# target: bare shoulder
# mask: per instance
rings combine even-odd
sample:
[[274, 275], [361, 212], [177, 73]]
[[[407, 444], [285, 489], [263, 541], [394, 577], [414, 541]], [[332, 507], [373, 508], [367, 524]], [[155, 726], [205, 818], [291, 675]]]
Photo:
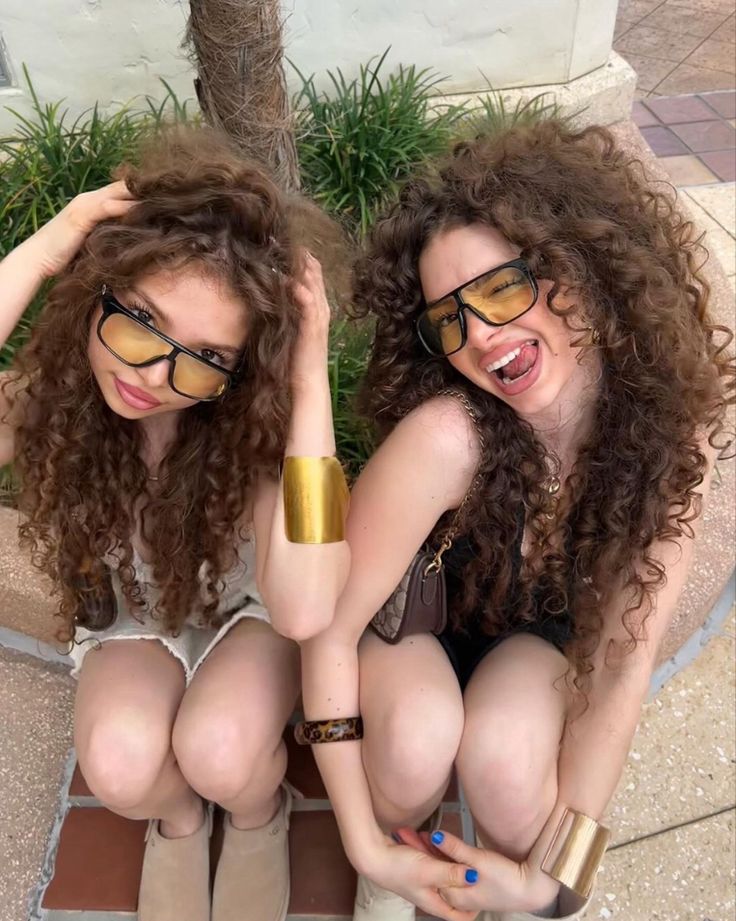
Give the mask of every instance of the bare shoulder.
[[395, 427], [370, 460], [358, 482], [360, 492], [367, 488], [373, 493], [389, 494], [398, 492], [406, 499], [420, 495], [439, 503], [440, 513], [459, 504], [469, 487], [478, 464], [480, 448], [477, 430], [466, 410], [458, 400], [449, 396], [440, 396], [428, 400], [406, 415]]
[[426, 401], [406, 416], [397, 427], [397, 436], [414, 446], [414, 451], [421, 451], [424, 458], [432, 458], [448, 478], [447, 487], [457, 491], [456, 500], [461, 501], [478, 466], [481, 450], [479, 433], [473, 420], [459, 399], [449, 395], [441, 395]]

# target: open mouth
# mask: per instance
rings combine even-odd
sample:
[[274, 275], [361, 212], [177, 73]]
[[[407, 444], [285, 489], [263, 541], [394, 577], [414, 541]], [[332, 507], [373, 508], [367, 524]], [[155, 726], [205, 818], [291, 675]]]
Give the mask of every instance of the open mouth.
[[531, 339], [518, 346], [486, 367], [486, 372], [494, 374], [503, 385], [509, 386], [518, 382], [530, 374], [536, 364], [539, 353], [539, 344], [538, 340]]

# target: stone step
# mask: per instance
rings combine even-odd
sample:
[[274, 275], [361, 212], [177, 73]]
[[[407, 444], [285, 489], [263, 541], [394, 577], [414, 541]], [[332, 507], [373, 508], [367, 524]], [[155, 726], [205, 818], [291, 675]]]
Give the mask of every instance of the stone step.
[[[77, 767], [68, 790], [68, 800], [71, 806], [61, 829], [53, 879], [41, 898], [40, 912], [45, 921], [113, 921], [120, 917], [135, 918], [147, 822], [126, 820], [104, 809], [92, 796]], [[351, 918], [356, 878], [342, 848], [336, 823], [310, 749], [295, 745], [291, 731], [287, 730], [285, 737], [289, 751], [288, 779], [304, 797], [296, 798], [290, 824], [291, 894], [288, 921], [347, 921]], [[469, 815], [460, 801], [457, 785], [453, 780], [446, 795], [442, 827], [460, 836], [470, 833]], [[221, 816], [216, 815], [211, 851], [212, 865], [216, 865], [222, 843]]]

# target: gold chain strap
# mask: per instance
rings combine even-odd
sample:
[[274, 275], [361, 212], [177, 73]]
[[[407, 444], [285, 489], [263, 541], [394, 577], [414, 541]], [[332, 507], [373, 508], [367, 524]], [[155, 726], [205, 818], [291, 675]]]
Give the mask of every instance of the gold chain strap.
[[[480, 470], [481, 463], [480, 461], [474, 479], [444, 533], [440, 545], [431, 562], [425, 570], [425, 574], [431, 571], [439, 571], [442, 565], [442, 559], [445, 553], [451, 548], [456, 535], [458, 522], [468, 502], [476, 492], [481, 479]], [[479, 440], [481, 459], [485, 448], [485, 442], [480, 427], [476, 410], [467, 397], [463, 392], [450, 389], [438, 391], [437, 396], [451, 396], [458, 399], [475, 425]]]

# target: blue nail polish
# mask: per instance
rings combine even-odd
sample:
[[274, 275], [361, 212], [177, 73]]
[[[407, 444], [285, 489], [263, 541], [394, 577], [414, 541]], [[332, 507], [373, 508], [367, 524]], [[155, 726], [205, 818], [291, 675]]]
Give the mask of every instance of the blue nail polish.
[[442, 844], [444, 840], [444, 833], [441, 831], [436, 831], [431, 835], [431, 840], [433, 844], [438, 845]]
[[477, 882], [478, 878], [478, 871], [474, 869], [468, 869], [465, 875], [466, 883], [473, 884]]

